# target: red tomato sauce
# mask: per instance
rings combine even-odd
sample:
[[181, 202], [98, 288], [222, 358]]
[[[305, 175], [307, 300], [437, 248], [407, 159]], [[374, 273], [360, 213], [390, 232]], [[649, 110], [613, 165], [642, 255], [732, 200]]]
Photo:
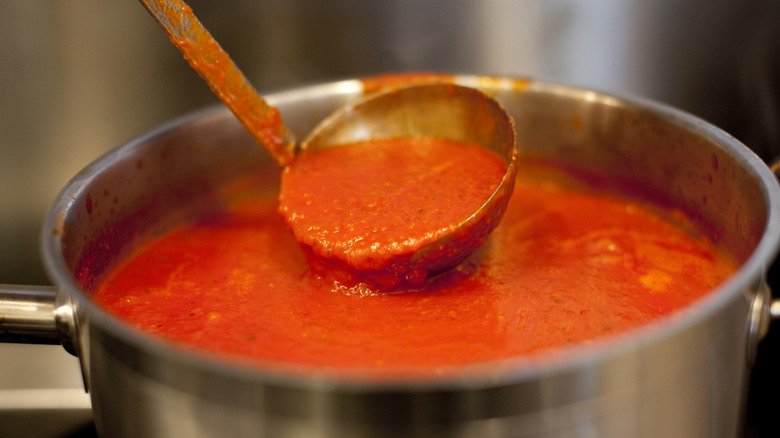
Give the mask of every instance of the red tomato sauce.
[[388, 90], [400, 87], [418, 84], [435, 83], [450, 83], [454, 82], [455, 76], [451, 74], [445, 74], [429, 72], [406, 72], [404, 73], [389, 73], [361, 79], [364, 93], [369, 94]]
[[330, 367], [341, 373], [359, 372], [374, 376], [429, 376], [459, 366], [537, 354], [556, 348], [586, 343], [653, 322], [699, 299], [735, 271], [737, 265], [706, 239], [696, 235], [680, 213], [658, 211], [641, 203], [592, 191], [552, 167], [522, 164], [514, 193], [502, 222], [479, 249], [456, 268], [429, 279], [423, 290], [401, 293], [361, 293], [337, 287], [312, 273], [296, 242], [278, 213], [276, 194], [262, 189], [237, 197], [222, 210], [176, 228], [141, 245], [108, 276], [93, 297], [111, 313], [146, 332], [203, 353], [262, 365], [281, 364]]
[[332, 273], [341, 281], [351, 285], [362, 282], [382, 287], [394, 286], [402, 282], [417, 286], [423, 283], [428, 269], [423, 258], [410, 259], [420, 248], [434, 243], [448, 234], [485, 204], [498, 187], [507, 171], [508, 164], [499, 155], [476, 144], [436, 138], [418, 137], [371, 141], [300, 153], [281, 175], [280, 212], [302, 248], [312, 268], [320, 275]]

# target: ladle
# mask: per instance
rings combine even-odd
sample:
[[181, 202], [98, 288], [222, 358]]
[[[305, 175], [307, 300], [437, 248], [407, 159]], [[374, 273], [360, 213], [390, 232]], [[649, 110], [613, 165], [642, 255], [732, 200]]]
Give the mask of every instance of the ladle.
[[493, 99], [474, 89], [450, 84], [423, 84], [406, 87], [374, 96], [336, 112], [322, 122], [297, 149], [293, 134], [284, 125], [278, 110], [268, 105], [182, 0], [140, 0], [191, 65], [252, 135], [281, 166], [291, 166], [298, 150], [324, 148], [346, 143], [391, 138], [428, 136], [475, 143], [495, 152], [506, 162], [507, 169], [491, 196], [471, 215], [438, 231], [436, 240], [415, 239], [421, 242], [419, 246], [401, 253], [385, 255], [380, 268], [364, 273], [347, 259], [330, 259], [327, 255], [313, 251], [298, 239], [312, 267], [339, 273], [339, 280], [355, 279], [383, 287], [420, 286], [427, 276], [454, 267], [479, 246], [499, 222], [511, 195], [517, 170], [517, 144], [513, 121]]

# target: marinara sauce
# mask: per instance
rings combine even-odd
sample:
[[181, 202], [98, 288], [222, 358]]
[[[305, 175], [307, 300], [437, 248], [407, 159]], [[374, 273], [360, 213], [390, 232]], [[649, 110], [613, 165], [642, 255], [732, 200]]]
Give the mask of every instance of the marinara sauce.
[[417, 256], [422, 247], [435, 244], [474, 214], [491, 198], [507, 172], [508, 163], [496, 153], [478, 144], [432, 137], [402, 137], [347, 144], [313, 151], [302, 150], [282, 173], [279, 201], [281, 213], [302, 249], [311, 267], [318, 275], [330, 277], [350, 286], [366, 283], [380, 288], [415, 287], [423, 285], [429, 270], [430, 258]]
[[585, 343], [647, 324], [697, 301], [736, 270], [735, 262], [694, 231], [680, 213], [661, 211], [639, 202], [592, 190], [553, 166], [525, 163], [520, 167], [514, 193], [501, 223], [478, 250], [456, 268], [429, 279], [422, 289], [400, 293], [386, 293], [370, 289], [341, 288], [313, 274], [278, 211], [277, 194], [261, 187], [232, 196], [224, 208], [148, 240], [115, 268], [94, 294], [94, 298], [111, 313], [142, 330], [176, 344], [220, 358], [260, 364], [323, 366], [345, 374], [353, 371], [375, 376], [431, 375], [458, 366], [526, 356]]

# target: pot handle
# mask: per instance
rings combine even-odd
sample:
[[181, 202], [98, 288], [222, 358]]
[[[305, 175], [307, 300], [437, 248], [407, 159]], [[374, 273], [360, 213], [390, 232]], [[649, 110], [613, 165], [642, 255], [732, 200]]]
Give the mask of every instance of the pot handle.
[[772, 319], [775, 320], [780, 320], [780, 299], [773, 299], [769, 307], [769, 313]]
[[[780, 320], [780, 298], [770, 300], [768, 307], [768, 313], [772, 321], [773, 320]], [[769, 165], [770, 169], [773, 173], [776, 178], [780, 181], [780, 157], [776, 157]]]
[[0, 285], [0, 342], [15, 343], [44, 344], [62, 344], [65, 349], [72, 354], [77, 356], [76, 339], [76, 330], [74, 306], [69, 298], [59, 294], [57, 287], [43, 286]]

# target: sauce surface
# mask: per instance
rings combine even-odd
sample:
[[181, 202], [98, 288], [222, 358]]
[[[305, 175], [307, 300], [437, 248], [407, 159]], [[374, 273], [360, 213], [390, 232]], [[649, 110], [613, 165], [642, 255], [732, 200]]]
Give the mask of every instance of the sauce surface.
[[424, 289], [405, 293], [362, 293], [339, 287], [312, 274], [297, 244], [277, 212], [276, 194], [266, 189], [237, 196], [225, 209], [174, 229], [142, 245], [107, 277], [93, 298], [112, 313], [142, 330], [207, 354], [258, 364], [290, 364], [332, 367], [340, 372], [358, 371], [375, 376], [433, 375], [450, 367], [541, 353], [552, 348], [580, 344], [647, 324], [699, 299], [735, 271], [735, 264], [707, 240], [695, 235], [680, 214], [659, 212], [635, 202], [589, 191], [553, 167], [523, 164], [520, 168], [514, 194], [502, 221], [481, 247], [455, 269], [429, 279]]
[[362, 281], [380, 287], [394, 286], [402, 282], [417, 286], [424, 282], [428, 269], [425, 258], [412, 258], [422, 247], [435, 243], [453, 230], [485, 204], [498, 187], [507, 171], [507, 163], [495, 153], [475, 144], [437, 138], [415, 137], [370, 141], [299, 153], [282, 174], [278, 209], [302, 248], [312, 268], [320, 274], [336, 273], [339, 280], [351, 285]]

